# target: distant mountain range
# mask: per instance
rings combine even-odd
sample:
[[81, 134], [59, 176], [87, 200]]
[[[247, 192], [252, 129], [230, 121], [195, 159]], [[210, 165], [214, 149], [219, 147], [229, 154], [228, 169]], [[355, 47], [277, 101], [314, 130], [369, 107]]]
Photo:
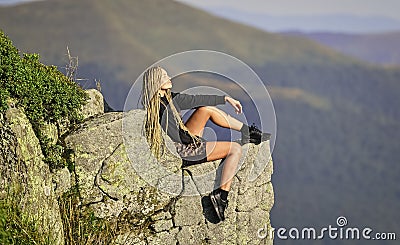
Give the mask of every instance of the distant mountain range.
[[[400, 111], [400, 69], [395, 67], [384, 67], [367, 63], [353, 57], [341, 53], [303, 37], [268, 32], [213, 16], [205, 12], [173, 1], [157, 0], [146, 1], [118, 0], [53, 0], [0, 8], [0, 27], [22, 51], [39, 53], [43, 62], [59, 66], [62, 70], [66, 63], [66, 46], [72, 55], [79, 57], [78, 77], [89, 79], [81, 82], [84, 87], [94, 86], [94, 78], [100, 80], [105, 97], [112, 107], [121, 110], [130, 87], [146, 67], [162, 58], [178, 52], [196, 49], [207, 49], [221, 51], [241, 59], [256, 71], [270, 91], [277, 115], [278, 129], [275, 149], [273, 154], [275, 165], [273, 180], [276, 196], [275, 205], [272, 211], [272, 226], [277, 227], [320, 227], [335, 223], [337, 216], [347, 216], [352, 227], [362, 227], [369, 226], [380, 232], [391, 232], [400, 230], [400, 213], [396, 210], [400, 199], [400, 187], [398, 183], [400, 176]], [[198, 81], [194, 80], [177, 81], [174, 86], [177, 91], [196, 85], [225, 86], [223, 81], [203, 79]], [[296, 244], [321, 244], [316, 241], [296, 241]], [[254, 110], [246, 116], [253, 121]], [[364, 244], [364, 241], [351, 241], [351, 244]], [[323, 244], [337, 244], [329, 240]], [[282, 240], [274, 244], [285, 244]], [[389, 241], [384, 244], [394, 244]]]
[[[1, 27], [15, 42], [16, 46], [21, 47], [24, 51], [40, 53], [45, 63], [53, 64], [63, 67], [66, 63], [66, 51], [67, 45], [72, 55], [79, 55], [79, 73], [82, 78], [98, 79], [102, 82], [105, 93], [112, 91], [113, 97], [122, 98], [127, 94], [126, 88], [117, 87], [108, 84], [117, 83], [127, 86], [138, 77], [147, 66], [164, 57], [178, 52], [196, 49], [207, 49], [216, 50], [232, 54], [250, 64], [260, 66], [272, 61], [291, 62], [301, 62], [305, 61], [315, 63], [321, 61], [348, 64], [358, 62], [324, 47], [316, 45], [305, 39], [286, 38], [243, 25], [230, 22], [198, 10], [173, 1], [164, 1], [160, 3], [153, 0], [146, 4], [139, 1], [97, 1], [85, 0], [81, 1], [73, 0], [68, 1], [52, 0], [0, 8], [0, 19]], [[122, 108], [123, 100], [110, 102], [113, 107]], [[158, 17], [150, 16], [147, 12]]]
[[266, 31], [275, 32], [295, 31], [306, 32], [332, 32], [356, 34], [367, 33], [380, 33], [400, 30], [400, 20], [385, 17], [375, 16], [359, 16], [346, 14], [324, 15], [291, 16], [282, 16], [270, 15], [254, 12], [250, 12], [229, 7], [204, 7], [203, 9], [218, 16], [259, 28]]
[[365, 17], [341, 14], [333, 15], [293, 16], [275, 16], [249, 12], [228, 7], [223, 7], [217, 8], [213, 7], [205, 8], [205, 10], [218, 16], [259, 28], [266, 31], [282, 33], [286, 35], [299, 36], [305, 37], [330, 47], [340, 52], [368, 62], [386, 65], [400, 65], [400, 21], [380, 16]]
[[308, 38], [330, 47], [338, 51], [369, 62], [378, 64], [389, 65], [400, 65], [400, 31], [398, 32], [393, 32], [374, 34], [347, 34], [339, 33], [317, 32], [306, 33], [304, 32], [283, 32], [282, 34], [293, 36], [307, 37]]
[[27, 2], [38, 1], [42, 1], [40, 0], [0, 0], [0, 6], [3, 5], [3, 6], [12, 5], [19, 4]]

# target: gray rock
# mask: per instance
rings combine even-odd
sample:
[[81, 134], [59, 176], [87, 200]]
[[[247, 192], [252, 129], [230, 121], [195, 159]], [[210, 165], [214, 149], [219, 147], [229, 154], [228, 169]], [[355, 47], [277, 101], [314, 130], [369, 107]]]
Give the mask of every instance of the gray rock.
[[[2, 155], [7, 154], [5, 161], [0, 161], [2, 172], [1, 177], [2, 179], [1, 184], [2, 194], [7, 188], [9, 197], [18, 201], [18, 205], [22, 212], [21, 217], [31, 222], [35, 222], [39, 233], [47, 239], [50, 244], [64, 244], [64, 239], [63, 228], [56, 195], [52, 188], [53, 182], [48, 165], [43, 160], [43, 156], [39, 142], [26, 115], [20, 109], [10, 106], [6, 113], [5, 122], [8, 128], [16, 140], [8, 148], [7, 153], [2, 153]], [[11, 158], [7, 159], [9, 155], [11, 152]], [[14, 162], [13, 166], [8, 164]], [[3, 123], [2, 131], [5, 128]]]
[[[60, 169], [51, 174], [48, 167], [44, 162], [39, 143], [24, 113], [13, 106], [8, 110], [5, 118], [0, 118], [1, 150], [0, 160], [1, 186], [1, 196], [5, 195], [6, 186], [20, 183], [25, 194], [21, 200], [20, 205], [24, 212], [33, 219], [37, 220], [42, 234], [53, 239], [53, 244], [64, 244], [63, 228], [56, 198], [77, 184], [79, 190], [81, 207], [92, 211], [94, 215], [106, 222], [115, 222], [119, 228], [112, 239], [115, 244], [273, 244], [270, 234], [259, 238], [259, 230], [271, 230], [269, 214], [274, 202], [274, 194], [271, 179], [273, 165], [268, 142], [264, 142], [259, 145], [247, 144], [242, 146], [243, 154], [229, 194], [229, 205], [226, 211], [226, 221], [219, 222], [208, 195], [215, 187], [215, 182], [219, 180], [221, 169], [221, 161], [214, 161], [181, 169], [181, 160], [177, 155], [172, 141], [164, 134], [167, 149], [166, 153], [158, 162], [151, 154], [143, 132], [144, 110], [133, 110], [125, 113], [119, 112], [103, 113], [103, 99], [100, 93], [95, 91], [88, 91], [91, 99], [83, 110], [86, 120], [73, 132], [69, 132], [64, 141], [73, 152], [75, 167], [73, 178], [67, 169]], [[58, 136], [55, 127], [51, 125], [42, 129], [55, 142]]]
[[82, 107], [81, 113], [85, 119], [96, 115], [102, 114], [104, 111], [104, 102], [103, 95], [98, 90], [94, 89], [87, 89], [89, 90], [85, 90], [89, 97], [86, 104]]
[[[176, 235], [177, 235], [179, 229], [177, 228], [172, 228], [171, 230], [167, 232], [165, 231], [158, 233], [157, 233], [153, 236], [147, 238], [146, 240], [148, 241], [148, 245], [157, 245], [161, 244], [170, 245], [176, 245], [177, 243]], [[186, 244], [188, 243], [183, 243]]]
[[152, 230], [153, 228], [155, 232], [158, 233], [165, 231], [170, 231], [174, 226], [174, 225], [171, 219], [167, 219], [165, 220], [159, 220], [154, 222], [151, 226]]
[[220, 161], [206, 163], [181, 169], [181, 160], [177, 156], [171, 141], [167, 136], [165, 139], [169, 150], [159, 162], [151, 154], [143, 133], [144, 110], [133, 110], [125, 113], [117, 112], [101, 114], [87, 120], [77, 130], [66, 137], [65, 142], [74, 152], [75, 170], [83, 205], [93, 210], [95, 216], [110, 220], [114, 220], [128, 214], [131, 229], [121, 229], [114, 240], [116, 244], [186, 244], [272, 244], [272, 239], [268, 236], [262, 239], [258, 237], [258, 229], [270, 226], [269, 213], [275, 201], [271, 181], [273, 166], [268, 142], [264, 142], [259, 145], [247, 144], [243, 146], [243, 155], [240, 168], [235, 176], [229, 196], [229, 205], [226, 211], [226, 221], [219, 223], [208, 195], [220, 173]]
[[54, 191], [57, 196], [59, 197], [66, 192], [71, 188], [71, 175], [68, 169], [67, 168], [63, 168], [61, 169], [56, 169], [54, 173], [52, 174], [53, 186]]

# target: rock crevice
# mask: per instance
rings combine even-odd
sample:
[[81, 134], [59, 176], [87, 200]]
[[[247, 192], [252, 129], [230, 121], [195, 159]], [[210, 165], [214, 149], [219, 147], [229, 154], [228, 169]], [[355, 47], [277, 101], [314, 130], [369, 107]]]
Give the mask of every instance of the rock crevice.
[[6, 189], [17, 184], [21, 187], [21, 199], [19, 203], [25, 214], [35, 220], [40, 220], [39, 232], [50, 237], [53, 244], [64, 244], [64, 234], [62, 217], [57, 199], [71, 188], [77, 188], [79, 195], [79, 207], [90, 211], [95, 217], [107, 222], [114, 222], [118, 228], [112, 238], [112, 244], [272, 244], [273, 240], [268, 236], [261, 239], [258, 235], [258, 229], [266, 227], [271, 230], [269, 214], [274, 202], [274, 194], [271, 179], [273, 165], [268, 141], [259, 145], [249, 144], [242, 146], [243, 155], [240, 161], [240, 166], [234, 178], [229, 195], [229, 205], [226, 211], [226, 221], [219, 222], [208, 195], [216, 187], [221, 171], [221, 160], [188, 167], [181, 168], [181, 160], [174, 151], [173, 143], [167, 136], [165, 140], [169, 150], [160, 161], [156, 161], [150, 152], [142, 130], [145, 114], [144, 110], [134, 110], [127, 112], [105, 112], [101, 102], [95, 102], [103, 99], [99, 92], [91, 91], [90, 101], [82, 111], [87, 113], [86, 120], [74, 131], [62, 136], [65, 146], [71, 150], [74, 167], [73, 174], [65, 168], [52, 173], [44, 162], [39, 142], [34, 133], [31, 125], [22, 110], [11, 106], [5, 115], [0, 115], [1, 153], [0, 157], [1, 197], [7, 196]]
[[[155, 160], [149, 150], [142, 132], [142, 125], [145, 114], [144, 110], [136, 110], [125, 113], [117, 112], [103, 114], [85, 122], [79, 129], [68, 136], [65, 140], [68, 146], [73, 149], [76, 171], [80, 184], [80, 191], [83, 204], [91, 208], [98, 217], [110, 219], [117, 218], [123, 213], [127, 212], [137, 219], [129, 221], [135, 226], [145, 226], [142, 235], [122, 230], [115, 242], [123, 241], [129, 244], [209, 244], [273, 244], [269, 237], [261, 239], [256, 235], [260, 227], [270, 227], [269, 213], [273, 205], [274, 197], [271, 179], [273, 168], [269, 148], [269, 142], [264, 142], [259, 145], [249, 144], [242, 146], [243, 156], [229, 195], [229, 205], [226, 211], [226, 221], [219, 222], [208, 195], [214, 188], [220, 172], [220, 161], [209, 162], [180, 169], [181, 160], [172, 153], [165, 156], [160, 163], [162, 171], [153, 166]], [[101, 200], [93, 203], [93, 199]], [[166, 192], [160, 190], [171, 190]]]

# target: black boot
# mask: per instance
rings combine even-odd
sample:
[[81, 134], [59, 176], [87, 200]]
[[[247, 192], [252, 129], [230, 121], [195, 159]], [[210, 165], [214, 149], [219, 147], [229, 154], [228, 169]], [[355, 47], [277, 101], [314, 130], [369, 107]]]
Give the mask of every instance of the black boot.
[[242, 145], [249, 143], [250, 143], [250, 131], [249, 127], [245, 124], [243, 124], [242, 129], [241, 127], [240, 131], [242, 135], [241, 141]]
[[225, 217], [224, 212], [228, 205], [228, 200], [223, 200], [221, 196], [221, 192], [217, 190], [215, 190], [210, 194], [210, 198], [211, 200], [217, 215], [221, 222], [225, 220]]
[[264, 133], [260, 131], [254, 123], [253, 124], [253, 125], [249, 127], [245, 125], [243, 127], [241, 131], [242, 133], [242, 144], [251, 143], [253, 143], [257, 145], [264, 141], [266, 141], [270, 139], [271, 138], [271, 134], [269, 133]]

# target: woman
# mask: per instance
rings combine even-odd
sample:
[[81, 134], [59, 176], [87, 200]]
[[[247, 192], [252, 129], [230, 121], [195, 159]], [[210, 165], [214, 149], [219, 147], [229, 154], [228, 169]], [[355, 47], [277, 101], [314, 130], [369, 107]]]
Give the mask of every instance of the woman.
[[[258, 144], [263, 140], [269, 139], [270, 134], [264, 134], [254, 126], [248, 126], [215, 107], [215, 105], [228, 103], [232, 105], [237, 113], [242, 113], [242, 106], [240, 102], [228, 96], [208, 95], [191, 95], [171, 92], [172, 83], [166, 71], [160, 67], [151, 67], [143, 74], [142, 103], [147, 112], [145, 123], [145, 128], [147, 140], [154, 155], [159, 159], [165, 149], [161, 129], [163, 129], [174, 142], [178, 153], [183, 160], [183, 166], [187, 166], [220, 159], [224, 159], [223, 166], [219, 188], [213, 191], [210, 195], [212, 202], [218, 216], [221, 221], [225, 220], [224, 213], [228, 203], [227, 196], [242, 153], [241, 145], [235, 142], [225, 142], [220, 141], [212, 142], [207, 142], [201, 137], [207, 121], [210, 120], [217, 125], [222, 127], [236, 130], [242, 132], [242, 144], [251, 142]], [[183, 122], [179, 112], [186, 109], [192, 109], [196, 109], [185, 124]]]

